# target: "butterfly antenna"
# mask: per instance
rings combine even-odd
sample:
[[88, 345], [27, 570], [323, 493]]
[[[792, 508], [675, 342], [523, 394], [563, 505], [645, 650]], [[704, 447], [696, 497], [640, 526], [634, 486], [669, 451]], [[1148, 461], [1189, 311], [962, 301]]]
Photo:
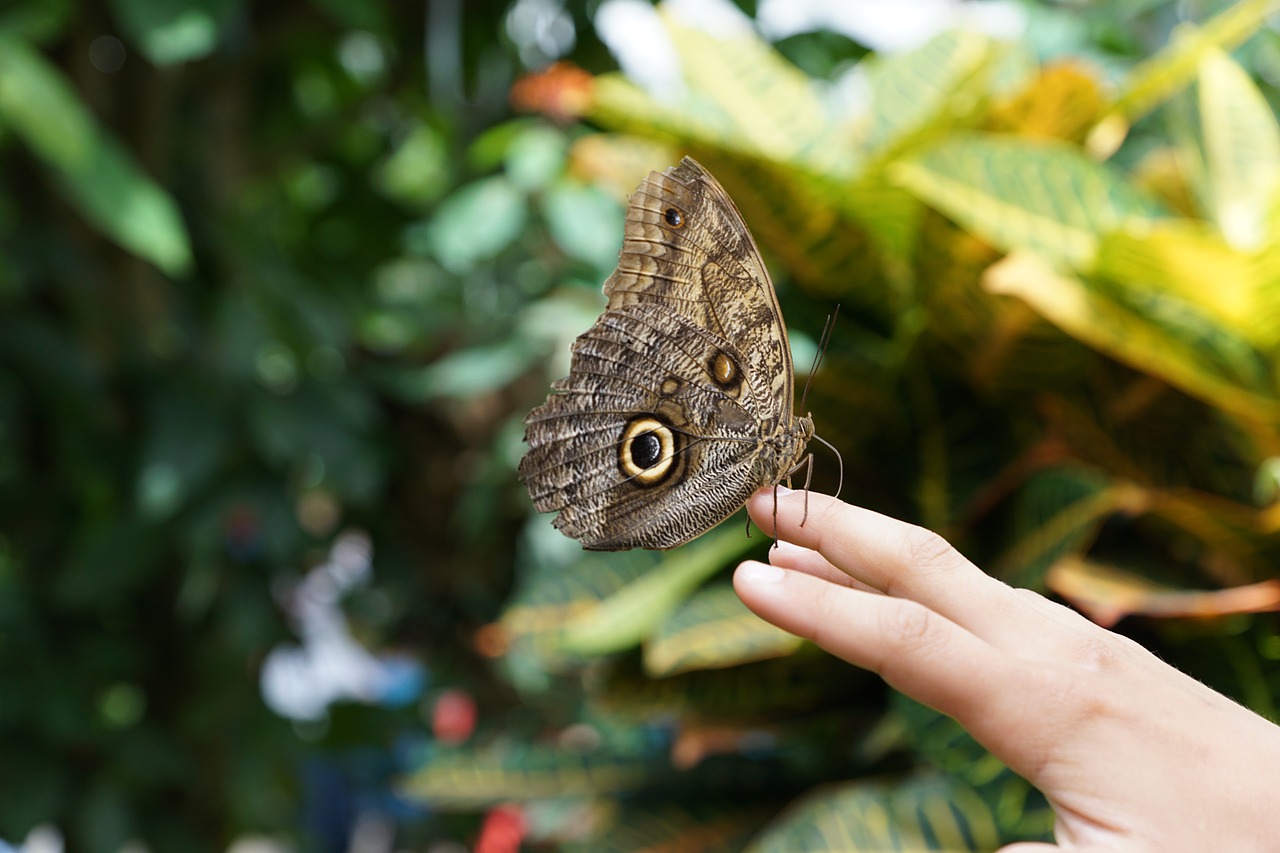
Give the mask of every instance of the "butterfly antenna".
[[839, 473], [837, 489], [833, 497], [838, 498], [841, 492], [843, 484], [843, 461], [842, 456], [836, 447], [816, 434], [812, 437], [820, 442], [829, 449], [836, 455], [839, 465]]
[[800, 410], [804, 411], [804, 405], [811, 382], [825, 357], [825, 353], [829, 344], [834, 323], [838, 315], [840, 305], [837, 303], [832, 314], [828, 315], [818, 345], [812, 365], [807, 376], [800, 403]]

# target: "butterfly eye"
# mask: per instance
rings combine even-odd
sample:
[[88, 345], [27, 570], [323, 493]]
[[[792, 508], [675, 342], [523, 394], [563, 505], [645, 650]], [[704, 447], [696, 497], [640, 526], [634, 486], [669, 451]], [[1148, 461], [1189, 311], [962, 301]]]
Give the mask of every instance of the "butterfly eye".
[[675, 456], [675, 436], [670, 428], [652, 416], [644, 416], [632, 419], [624, 430], [619, 446], [619, 467], [623, 475], [630, 481], [641, 486], [651, 486], [663, 481], [674, 468]]
[[671, 207], [666, 210], [664, 214], [664, 218], [668, 225], [676, 228], [680, 228], [686, 223], [683, 214], [675, 208]]

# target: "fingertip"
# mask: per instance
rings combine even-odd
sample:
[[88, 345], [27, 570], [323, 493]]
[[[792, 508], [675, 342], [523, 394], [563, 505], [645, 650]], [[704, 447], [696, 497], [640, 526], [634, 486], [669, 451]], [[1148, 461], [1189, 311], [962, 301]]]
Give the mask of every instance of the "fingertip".
[[748, 513], [759, 528], [772, 536], [774, 531], [775, 507], [780, 500], [796, 491], [783, 485], [762, 487], [749, 498], [747, 504]]
[[777, 540], [768, 552], [770, 564], [791, 568], [796, 567], [797, 562], [803, 559], [812, 552], [807, 549], [786, 540]]
[[742, 584], [753, 586], [760, 586], [776, 584], [782, 580], [784, 575], [783, 569], [773, 565], [752, 560], [741, 563], [734, 575], [735, 585]]
[[758, 523], [760, 519], [767, 517], [771, 513], [772, 499], [773, 492], [771, 488], [765, 487], [757, 491], [748, 499], [747, 506], [748, 511], [754, 521]]

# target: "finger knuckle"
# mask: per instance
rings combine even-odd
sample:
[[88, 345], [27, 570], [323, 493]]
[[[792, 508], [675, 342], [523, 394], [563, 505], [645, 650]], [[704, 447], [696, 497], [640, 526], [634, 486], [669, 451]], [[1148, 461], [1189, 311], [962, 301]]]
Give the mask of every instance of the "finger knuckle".
[[892, 574], [888, 577], [884, 591], [891, 596], [899, 595], [899, 586], [911, 583], [949, 569], [953, 566], [953, 560], [956, 553], [950, 543], [940, 535], [926, 528], [920, 527], [911, 527], [904, 535], [899, 546], [899, 561], [904, 571], [901, 577]]
[[835, 627], [842, 624], [844, 618], [833, 590], [830, 586], [824, 585], [818, 590], [815, 601], [815, 618], [812, 623], [807, 626], [808, 632], [805, 638], [819, 646], [826, 648], [832, 640]]
[[912, 601], [898, 600], [895, 605], [884, 610], [882, 629], [885, 642], [901, 654], [917, 653], [937, 643], [939, 639], [938, 624], [934, 613], [924, 606]]
[[1075, 663], [1086, 671], [1103, 673], [1114, 672], [1127, 657], [1127, 649], [1122, 648], [1119, 636], [1108, 633], [1091, 633], [1079, 639], [1074, 650]]
[[938, 568], [948, 564], [954, 559], [955, 551], [951, 544], [938, 533], [923, 527], [913, 527], [905, 534], [902, 544], [902, 554], [906, 562], [916, 567], [925, 569]]

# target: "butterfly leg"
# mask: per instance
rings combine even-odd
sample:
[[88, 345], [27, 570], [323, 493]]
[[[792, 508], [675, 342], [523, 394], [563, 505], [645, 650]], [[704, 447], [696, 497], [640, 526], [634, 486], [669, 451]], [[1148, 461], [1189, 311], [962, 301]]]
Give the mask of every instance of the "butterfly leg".
[[777, 509], [777, 489], [779, 484], [775, 483], [773, 489], [773, 536], [774, 540], [773, 549], [778, 547]]
[[[813, 470], [814, 456], [810, 452], [806, 457], [788, 472], [785, 478], [788, 489], [792, 488], [791, 476], [799, 471], [802, 466], [806, 469], [806, 476], [803, 489], [805, 494], [804, 509], [800, 525], [802, 528], [807, 520], [808, 508], [808, 497], [810, 489]], [[775, 484], [774, 503], [775, 540], [777, 539], [776, 532], [776, 486]]]
[[804, 489], [804, 510], [800, 525], [802, 528], [807, 520], [808, 506], [808, 500], [813, 470], [814, 455], [810, 452], [806, 457], [803, 463], [806, 467], [806, 475]]

